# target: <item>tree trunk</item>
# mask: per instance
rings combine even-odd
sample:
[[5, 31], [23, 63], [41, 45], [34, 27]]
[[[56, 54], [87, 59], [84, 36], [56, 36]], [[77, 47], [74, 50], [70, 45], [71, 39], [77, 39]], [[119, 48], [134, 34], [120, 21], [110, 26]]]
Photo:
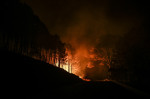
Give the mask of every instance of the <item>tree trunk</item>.
[[60, 69], [60, 57], [59, 55], [58, 62], [58, 66]]

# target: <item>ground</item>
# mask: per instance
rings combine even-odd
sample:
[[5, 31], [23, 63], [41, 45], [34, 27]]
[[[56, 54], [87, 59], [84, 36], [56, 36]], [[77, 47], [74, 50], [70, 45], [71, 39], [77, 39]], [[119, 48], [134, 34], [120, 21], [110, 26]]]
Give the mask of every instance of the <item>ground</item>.
[[57, 99], [55, 98], [62, 99], [75, 99], [79, 98], [84, 99], [93, 99], [97, 98], [104, 99], [111, 98], [115, 99], [138, 98], [144, 98], [148, 99], [149, 95], [143, 92], [120, 83], [115, 81], [93, 81], [89, 82], [81, 80], [78, 76], [71, 74], [70, 74], [65, 71], [61, 69], [43, 62], [24, 56], [6, 51], [1, 51], [1, 74], [1, 79], [2, 93], [6, 99], [10, 98], [27, 99]]

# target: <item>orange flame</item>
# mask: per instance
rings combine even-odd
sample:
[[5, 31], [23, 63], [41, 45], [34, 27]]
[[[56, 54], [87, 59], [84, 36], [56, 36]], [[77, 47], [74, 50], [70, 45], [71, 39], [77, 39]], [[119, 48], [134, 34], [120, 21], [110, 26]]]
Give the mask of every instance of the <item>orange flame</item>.
[[[80, 46], [73, 54], [71, 49], [66, 48], [66, 52], [65, 53], [67, 54], [65, 62], [60, 62], [60, 68], [64, 69], [65, 70], [70, 73], [72, 73], [78, 76], [84, 80], [86, 81], [90, 81], [90, 80], [85, 78], [85, 72], [86, 68], [92, 69], [93, 68], [96, 66], [103, 66], [100, 68], [106, 67], [104, 66], [108, 66], [110, 68], [111, 55], [110, 57], [107, 52], [110, 52], [111, 50], [112, 49], [107, 50], [103, 48], [102, 48], [101, 52], [96, 52], [94, 51], [98, 49], [91, 47], [93, 48], [88, 48], [84, 46]], [[55, 66], [59, 67], [59, 63], [58, 58], [59, 56], [56, 54], [54, 59], [54, 55], [52, 54], [50, 59], [50, 54], [49, 56], [50, 51], [47, 51], [47, 52], [43, 49], [41, 53], [46, 59], [46, 62], [50, 64], [54, 64]], [[94, 62], [98, 62], [96, 61], [100, 62], [98, 64], [94, 64]]]

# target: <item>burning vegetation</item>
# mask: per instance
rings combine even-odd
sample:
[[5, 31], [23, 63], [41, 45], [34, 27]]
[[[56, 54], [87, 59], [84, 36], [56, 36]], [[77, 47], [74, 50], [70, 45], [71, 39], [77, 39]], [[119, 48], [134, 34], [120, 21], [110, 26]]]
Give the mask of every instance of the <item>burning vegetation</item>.
[[[54, 53], [49, 50], [47, 51], [44, 49], [41, 50], [41, 60], [54, 65], [65, 70], [70, 73], [72, 73], [79, 76], [80, 78], [85, 79], [101, 79], [99, 80], [105, 79], [110, 77], [108, 70], [110, 69], [110, 65], [111, 59], [112, 49], [101, 48], [97, 49], [95, 48], [87, 49], [83, 47], [80, 48], [82, 49], [75, 50], [69, 46], [66, 45], [65, 48], [65, 54], [63, 58], [59, 58], [60, 56], [59, 52], [57, 50], [56, 53]], [[94, 76], [96, 71], [97, 73], [95, 77], [94, 78], [93, 74]]]
[[[109, 74], [108, 71], [110, 67], [111, 57], [111, 47], [97, 46], [98, 45], [100, 41], [99, 41], [101, 34], [105, 34], [103, 33], [105, 32], [101, 31], [103, 27], [100, 28], [99, 26], [102, 26], [102, 23], [97, 23], [97, 20], [107, 23], [106, 19], [103, 16], [104, 20], [103, 21], [99, 18], [96, 18], [96, 21], [91, 12], [90, 12], [83, 10], [75, 12], [75, 16], [77, 16], [72, 18], [77, 22], [66, 22], [71, 25], [70, 26], [64, 27], [64, 31], [58, 24], [58, 28], [54, 26], [54, 29], [51, 29], [51, 33], [56, 32], [61, 33], [64, 35], [59, 34], [59, 36], [50, 34], [48, 29], [47, 28], [33, 12], [31, 8], [27, 5], [23, 3], [21, 3], [17, 1], [10, 1], [8, 2], [2, 2], [5, 3], [1, 7], [8, 11], [7, 12], [6, 14], [4, 10], [1, 15], [5, 15], [6, 21], [2, 20], [1, 26], [0, 37], [0, 47], [8, 50], [14, 52], [18, 53], [35, 58], [36, 59], [52, 64], [69, 72], [79, 76], [80, 78], [87, 79], [100, 79], [109, 78]], [[10, 25], [6, 24], [8, 23], [12, 23]], [[59, 31], [55, 31], [56, 28]], [[10, 8], [15, 8], [13, 9]]]

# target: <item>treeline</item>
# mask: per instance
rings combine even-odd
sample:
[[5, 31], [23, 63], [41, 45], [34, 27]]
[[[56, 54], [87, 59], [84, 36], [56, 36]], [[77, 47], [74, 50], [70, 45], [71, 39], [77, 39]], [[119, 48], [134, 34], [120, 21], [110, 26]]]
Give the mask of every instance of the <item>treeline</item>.
[[36, 58], [50, 63], [54, 64], [58, 63], [58, 66], [60, 66], [60, 62], [64, 63], [66, 54], [65, 53], [65, 44], [61, 42], [59, 36], [55, 35], [51, 35], [46, 27], [34, 13], [30, 7], [27, 4], [23, 3], [22, 3], [18, 0], [1, 0], [0, 3], [0, 48], [3, 49], [8, 50], [13, 52], [22, 54]]
[[149, 86], [150, 80], [149, 76], [150, 68], [150, 48], [149, 43], [150, 45], [150, 41], [149, 36], [150, 38], [149, 20], [144, 19], [146, 20], [138, 28], [134, 28], [122, 37], [116, 45], [116, 47], [113, 51], [111, 66], [110, 70], [111, 74], [111, 79], [123, 82], [128, 83], [132, 85], [137, 87], [141, 87], [141, 89], [148, 88], [150, 89], [150, 84]]

